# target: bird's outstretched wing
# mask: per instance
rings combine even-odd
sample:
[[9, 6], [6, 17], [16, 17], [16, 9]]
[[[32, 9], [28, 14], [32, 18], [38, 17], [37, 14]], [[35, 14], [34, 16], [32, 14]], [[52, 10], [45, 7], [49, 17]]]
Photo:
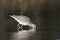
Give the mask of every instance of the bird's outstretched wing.
[[30, 23], [31, 21], [29, 17], [21, 15], [11, 15], [9, 16], [16, 20], [19, 24], [23, 24], [26, 25]]
[[19, 16], [14, 15], [10, 15], [10, 17], [11, 17], [17, 21], [18, 23], [19, 21], [17, 17]]

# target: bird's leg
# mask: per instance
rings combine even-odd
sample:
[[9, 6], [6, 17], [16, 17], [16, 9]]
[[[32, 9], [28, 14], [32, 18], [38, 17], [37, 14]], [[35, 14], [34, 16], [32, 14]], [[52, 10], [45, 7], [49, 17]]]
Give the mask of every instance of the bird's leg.
[[22, 24], [21, 26], [22, 32], [23, 30], [22, 26], [23, 26]]
[[16, 25], [18, 26], [17, 32], [18, 30], [19, 32], [20, 26], [19, 25], [21, 24]]
[[17, 25], [18, 27], [17, 31], [19, 31], [19, 29], [23, 30], [22, 25], [23, 27], [22, 23], [21, 26], [19, 26], [20, 24]]

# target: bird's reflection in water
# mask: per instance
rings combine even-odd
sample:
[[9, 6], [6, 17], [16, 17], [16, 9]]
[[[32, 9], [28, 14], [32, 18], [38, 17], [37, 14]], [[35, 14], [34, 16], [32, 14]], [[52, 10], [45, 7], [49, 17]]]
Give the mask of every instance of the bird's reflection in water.
[[26, 31], [20, 31], [13, 33], [10, 40], [29, 40], [30, 37], [34, 36], [34, 33]]
[[25, 30], [21, 31], [22, 30], [15, 32], [6, 32], [6, 34], [4, 35], [6, 35], [4, 40], [40, 40], [41, 32], [33, 31], [29, 31]]
[[11, 35], [9, 40], [28, 40], [35, 35], [36, 29], [34, 29], [34, 28], [27, 25], [23, 25], [22, 28], [24, 30], [20, 30], [17, 32], [13, 32], [12, 35]]
[[[31, 31], [30, 26], [25, 26], [26, 25], [22, 26], [22, 28], [23, 30], [21, 30], [12, 34], [11, 39], [10, 40], [29, 40], [31, 36], [31, 37], [34, 36], [36, 28], [35, 30]], [[34, 29], [32, 28], [32, 29]], [[28, 29], [29, 29], [29, 30]], [[30, 30], [30, 31], [29, 30]]]

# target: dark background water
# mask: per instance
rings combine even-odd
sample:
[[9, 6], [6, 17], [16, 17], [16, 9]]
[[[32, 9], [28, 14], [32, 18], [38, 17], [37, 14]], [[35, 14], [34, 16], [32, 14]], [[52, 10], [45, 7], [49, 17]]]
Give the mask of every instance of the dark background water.
[[[29, 16], [28, 17], [30, 17], [32, 19], [32, 22], [34, 22], [37, 25], [37, 31], [34, 34], [37, 35], [34, 37], [32, 36], [33, 38], [32, 39], [30, 38], [30, 40], [34, 40], [35, 39], [35, 40], [56, 40], [56, 39], [60, 39], [60, 0], [46, 0], [44, 1], [44, 4], [39, 4], [39, 2], [36, 2], [36, 4], [32, 8], [30, 7], [26, 10], [23, 15]], [[13, 33], [16, 33], [17, 32], [17, 26], [16, 25], [19, 24], [13, 19], [8, 16], [11, 15], [11, 14], [20, 15], [20, 6], [18, 5], [18, 2], [16, 1], [14, 6], [12, 6], [12, 4], [13, 3], [12, 0], [5, 0], [6, 1], [6, 3], [4, 2], [4, 0], [0, 0], [0, 40], [9, 40], [10, 36], [13, 35]], [[28, 38], [27, 40], [29, 40]], [[14, 32], [12, 33], [12, 32]], [[33, 39], [33, 38], [35, 38]], [[39, 1], [39, 0], [38, 0]], [[37, 5], [38, 4], [38, 5]], [[13, 37], [12, 37], [13, 38]]]

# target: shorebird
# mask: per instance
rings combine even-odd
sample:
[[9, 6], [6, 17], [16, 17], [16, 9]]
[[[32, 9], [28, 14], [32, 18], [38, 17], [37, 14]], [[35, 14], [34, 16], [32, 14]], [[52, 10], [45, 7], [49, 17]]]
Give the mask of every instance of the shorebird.
[[[17, 21], [18, 23], [17, 27], [18, 26], [18, 30], [17, 28], [18, 32], [20, 28], [21, 29], [23, 30], [22, 26], [25, 25], [27, 25], [33, 28], [27, 31], [36, 31], [36, 25], [33, 23], [32, 23], [30, 18], [26, 16], [22, 15], [10, 15], [10, 17], [11, 17]], [[18, 25], [20, 25], [21, 23], [21, 26]]]

